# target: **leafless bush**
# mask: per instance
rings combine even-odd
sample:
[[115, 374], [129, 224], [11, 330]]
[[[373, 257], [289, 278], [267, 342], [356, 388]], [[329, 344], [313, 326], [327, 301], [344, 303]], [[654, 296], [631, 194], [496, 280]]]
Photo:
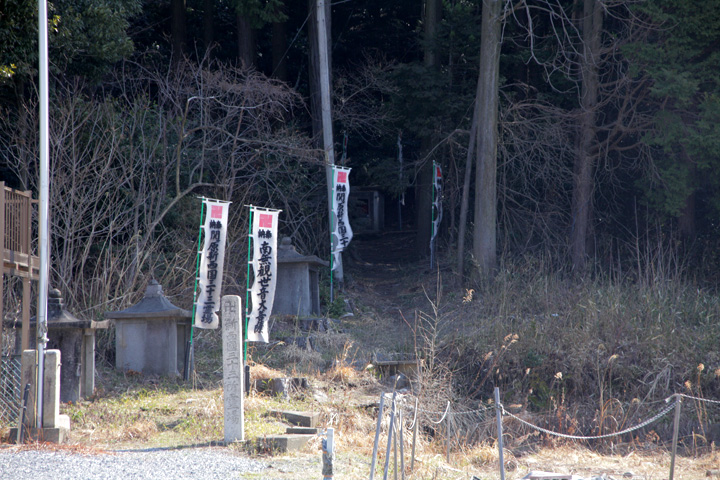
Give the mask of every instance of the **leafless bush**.
[[[323, 209], [311, 208], [314, 192], [324, 189], [324, 171], [318, 165], [321, 159], [309, 145], [309, 139], [292, 128], [291, 116], [293, 109], [301, 106], [301, 98], [292, 90], [257, 73], [221, 64], [184, 62], [179, 68], [157, 69], [141, 63], [127, 63], [117, 70], [114, 81], [102, 91], [92, 92], [86, 84], [58, 82], [51, 106], [51, 225], [52, 283], [61, 287], [70, 306], [80, 312], [112, 310], [134, 300], [150, 277], [156, 277], [178, 304], [188, 307], [191, 301], [200, 203], [193, 195], [203, 195], [232, 201], [225, 284], [241, 290], [245, 253], [246, 209], [242, 206], [249, 203], [284, 209], [282, 231], [294, 235], [296, 243], [314, 253], [325, 237], [312, 228]], [[9, 154], [8, 162], [21, 179], [29, 179], [24, 188], [35, 189], [38, 165], [17, 146], [38, 143], [21, 137], [34, 130], [15, 130], [12, 115], [0, 115], [1, 145]], [[37, 124], [35, 104], [25, 104], [29, 124]], [[307, 180], [311, 174], [321, 181]]]

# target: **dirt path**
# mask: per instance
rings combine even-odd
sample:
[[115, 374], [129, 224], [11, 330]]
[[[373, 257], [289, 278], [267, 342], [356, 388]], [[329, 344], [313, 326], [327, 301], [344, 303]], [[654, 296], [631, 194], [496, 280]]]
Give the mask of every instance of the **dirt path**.
[[408, 325], [413, 323], [415, 306], [420, 289], [417, 276], [422, 272], [421, 264], [415, 259], [413, 246], [414, 231], [401, 231], [370, 235], [360, 235], [353, 239], [352, 249], [344, 257], [347, 284], [344, 293], [351, 301], [356, 312], [355, 318], [346, 322], [352, 326], [353, 333], [365, 348], [383, 352], [409, 351], [413, 346], [411, 330]]

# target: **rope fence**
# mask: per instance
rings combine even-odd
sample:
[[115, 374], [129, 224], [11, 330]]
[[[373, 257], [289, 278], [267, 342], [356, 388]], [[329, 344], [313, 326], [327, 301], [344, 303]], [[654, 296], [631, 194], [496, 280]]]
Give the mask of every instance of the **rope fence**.
[[[452, 442], [457, 438], [457, 416], [476, 415], [475, 423], [482, 424], [489, 430], [492, 422], [491, 413], [495, 413], [497, 421], [496, 436], [499, 451], [500, 479], [504, 480], [503, 441], [503, 419], [512, 419], [530, 429], [548, 436], [577, 441], [594, 441], [623, 436], [640, 430], [658, 422], [674, 411], [672, 450], [669, 480], [673, 480], [681, 406], [684, 400], [691, 400], [699, 404], [720, 405], [720, 401], [679, 393], [670, 396], [662, 401], [665, 405], [653, 414], [629, 427], [610, 433], [595, 435], [578, 435], [559, 432], [538, 425], [507, 410], [500, 400], [499, 392], [497, 388], [494, 405], [482, 406], [472, 410], [453, 411], [451, 404], [448, 400], [445, 410], [425, 409], [419, 406], [417, 398], [397, 394], [381, 394], [375, 437], [371, 470], [369, 479], [373, 480], [375, 473], [375, 466], [381, 432], [384, 426], [387, 433], [387, 447], [385, 451], [385, 468], [383, 472], [383, 480], [387, 480], [389, 471], [389, 458], [394, 454], [394, 478], [398, 478], [398, 472], [404, 480], [407, 462], [401, 452], [399, 471], [397, 462], [398, 436], [400, 440], [400, 452], [404, 451], [403, 447], [405, 442], [402, 432], [406, 429], [412, 432], [411, 453], [409, 465], [410, 473], [414, 468], [417, 434], [422, 414], [424, 418], [424, 424], [434, 432], [438, 429], [444, 430], [448, 463], [450, 463]], [[390, 418], [385, 425], [382, 421], [385, 416]], [[413, 421], [401, 420], [404, 417]], [[411, 397], [413, 402], [407, 402]]]

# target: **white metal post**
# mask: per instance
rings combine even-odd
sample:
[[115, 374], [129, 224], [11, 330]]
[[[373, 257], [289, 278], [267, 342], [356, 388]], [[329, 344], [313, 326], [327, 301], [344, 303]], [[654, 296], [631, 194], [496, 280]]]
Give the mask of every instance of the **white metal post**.
[[39, 64], [39, 114], [40, 139], [39, 150], [40, 155], [39, 232], [40, 269], [39, 276], [39, 290], [37, 332], [37, 391], [36, 400], [37, 409], [36, 422], [38, 428], [42, 428], [43, 406], [44, 352], [47, 340], [47, 310], [49, 259], [49, 112], [48, 51], [47, 12], [47, 5], [46, 0], [38, 0]]

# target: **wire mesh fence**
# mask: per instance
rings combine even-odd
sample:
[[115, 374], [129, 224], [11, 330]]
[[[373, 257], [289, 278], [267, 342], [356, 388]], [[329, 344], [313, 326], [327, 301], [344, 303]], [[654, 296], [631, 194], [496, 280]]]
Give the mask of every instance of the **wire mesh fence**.
[[21, 361], [19, 356], [4, 356], [0, 358], [0, 424], [8, 424], [16, 422], [22, 399], [21, 376]]

